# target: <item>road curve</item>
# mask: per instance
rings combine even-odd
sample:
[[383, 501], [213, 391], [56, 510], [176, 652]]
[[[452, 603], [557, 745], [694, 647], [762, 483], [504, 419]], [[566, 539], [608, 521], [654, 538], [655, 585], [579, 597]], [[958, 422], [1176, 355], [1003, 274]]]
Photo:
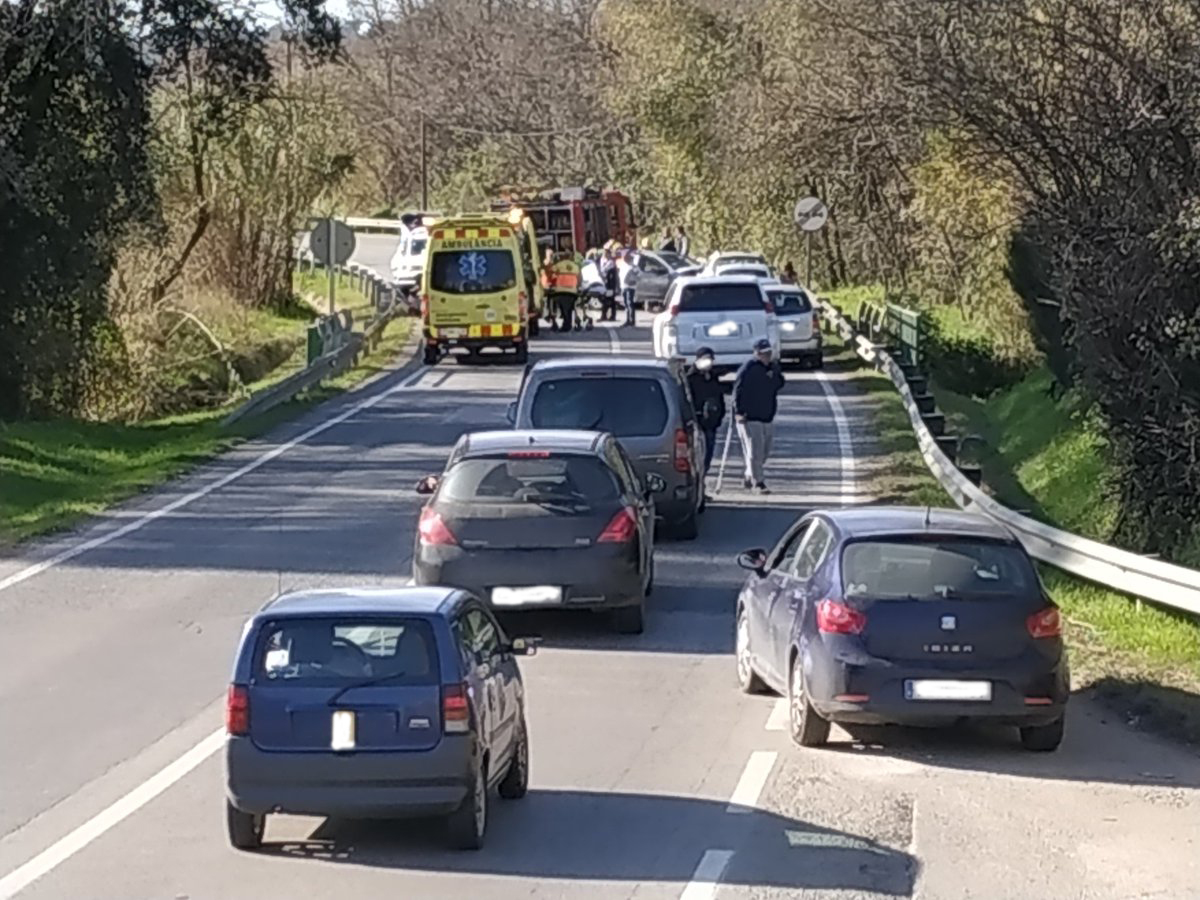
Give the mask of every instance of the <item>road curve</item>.
[[[769, 543], [805, 507], [867, 501], [857, 477], [875, 453], [860, 401], [835, 374], [796, 373], [782, 402], [776, 459], [767, 471], [776, 492], [764, 502], [727, 487], [704, 518], [699, 541], [661, 544], [645, 635], [618, 637], [590, 615], [513, 618], [510, 629], [544, 634], [544, 652], [525, 662], [532, 743], [532, 790], [524, 802], [496, 805], [487, 848], [476, 854], [449, 853], [430, 824], [368, 824], [275, 816], [262, 854], [237, 854], [225, 843], [219, 726], [232, 650], [244, 618], [280, 587], [405, 583], [419, 499], [411, 491], [419, 476], [439, 470], [452, 442], [466, 430], [504, 426], [503, 410], [518, 385], [518, 368], [451, 364], [394, 372], [72, 535], [0, 561], [1, 729], [0, 898], [121, 898], [472, 897], [721, 898], [765, 897], [1104, 898], [1200, 896], [1200, 767], [1193, 755], [1130, 730], [1077, 703], [1060, 753], [1028, 755], [1009, 732], [835, 731], [830, 749], [804, 752], [789, 745], [778, 700], [737, 693], [731, 656], [736, 550]], [[535, 356], [582, 352], [648, 353], [648, 329], [605, 329], [537, 342]]]

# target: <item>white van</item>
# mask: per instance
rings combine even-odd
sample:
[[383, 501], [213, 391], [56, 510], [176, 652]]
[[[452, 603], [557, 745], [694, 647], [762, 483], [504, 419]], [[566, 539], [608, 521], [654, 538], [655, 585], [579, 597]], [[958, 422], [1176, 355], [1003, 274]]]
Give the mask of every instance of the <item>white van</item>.
[[776, 354], [780, 352], [780, 335], [774, 309], [760, 279], [748, 276], [686, 276], [676, 279], [667, 293], [665, 310], [653, 320], [653, 343], [655, 357], [663, 359], [690, 359], [702, 347], [710, 347], [714, 353], [714, 371], [720, 374], [734, 371], [753, 355], [754, 344], [765, 337], [770, 341]]
[[414, 291], [419, 283], [424, 269], [429, 233], [423, 224], [402, 227], [400, 241], [390, 263], [390, 269], [394, 286], [401, 291]]

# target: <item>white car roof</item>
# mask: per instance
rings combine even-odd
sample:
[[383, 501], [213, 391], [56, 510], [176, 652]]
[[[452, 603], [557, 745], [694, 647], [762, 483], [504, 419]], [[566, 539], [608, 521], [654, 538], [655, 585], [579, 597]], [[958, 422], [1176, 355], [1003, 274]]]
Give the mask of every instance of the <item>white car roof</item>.
[[681, 288], [697, 284], [740, 285], [749, 284], [762, 287], [762, 279], [747, 275], [724, 275], [699, 274], [678, 277], [671, 285]]

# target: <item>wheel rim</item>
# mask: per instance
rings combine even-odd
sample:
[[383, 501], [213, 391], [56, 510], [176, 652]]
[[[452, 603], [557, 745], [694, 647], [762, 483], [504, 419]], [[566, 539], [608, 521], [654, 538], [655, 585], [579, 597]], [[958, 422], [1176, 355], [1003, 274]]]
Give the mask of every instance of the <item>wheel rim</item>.
[[737, 673], [741, 683], [746, 685], [750, 676], [749, 640], [748, 622], [744, 613], [738, 619], [736, 639], [736, 657]]
[[486, 786], [483, 777], [481, 768], [476, 777], [476, 782], [474, 804], [474, 816], [475, 830], [477, 835], [484, 834], [486, 819]]
[[792, 668], [790, 705], [792, 728], [795, 733], [800, 733], [803, 728], [806, 715], [807, 705], [804, 689], [801, 665], [796, 661]]

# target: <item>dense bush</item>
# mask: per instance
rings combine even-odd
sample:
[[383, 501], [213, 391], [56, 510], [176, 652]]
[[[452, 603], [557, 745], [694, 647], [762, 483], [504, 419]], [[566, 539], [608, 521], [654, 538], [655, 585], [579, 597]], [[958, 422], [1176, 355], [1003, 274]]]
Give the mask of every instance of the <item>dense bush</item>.
[[997, 392], [1010, 388], [1021, 382], [1033, 368], [1034, 363], [1003, 356], [998, 352], [996, 344], [985, 337], [977, 335], [948, 335], [935, 333], [928, 336], [925, 345], [926, 360], [937, 383], [957, 392], [979, 398], [986, 398]]

